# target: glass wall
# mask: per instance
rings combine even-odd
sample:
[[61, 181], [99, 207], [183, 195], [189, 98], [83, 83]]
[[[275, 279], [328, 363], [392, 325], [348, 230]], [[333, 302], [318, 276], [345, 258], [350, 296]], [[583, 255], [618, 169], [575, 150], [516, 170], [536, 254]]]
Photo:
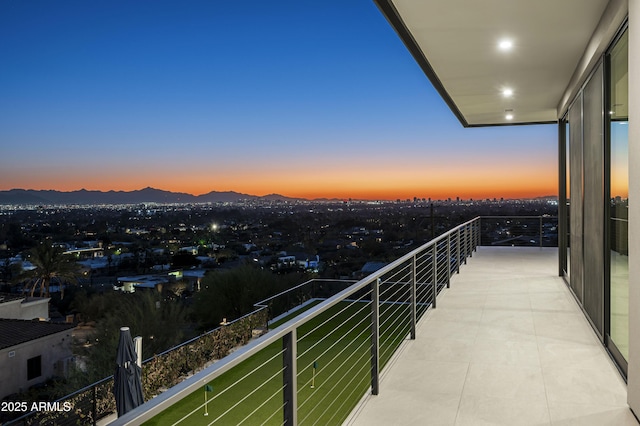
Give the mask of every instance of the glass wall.
[[609, 127], [610, 141], [609, 150], [609, 236], [610, 258], [609, 276], [610, 304], [610, 327], [609, 338], [623, 357], [628, 360], [629, 311], [628, 226], [628, 184], [629, 180], [628, 167], [628, 41], [626, 30], [610, 52], [609, 92], [610, 96]]

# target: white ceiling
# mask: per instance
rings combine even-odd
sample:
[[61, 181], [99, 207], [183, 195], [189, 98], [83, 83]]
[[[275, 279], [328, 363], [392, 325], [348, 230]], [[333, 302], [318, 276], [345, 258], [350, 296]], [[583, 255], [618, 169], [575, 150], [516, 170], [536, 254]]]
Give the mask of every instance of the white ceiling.
[[[554, 122], [558, 119], [558, 107], [607, 5], [608, 0], [376, 0], [379, 4], [386, 3], [387, 10], [381, 8], [418, 62], [464, 125], [472, 126], [485, 125]], [[508, 53], [498, 49], [498, 43], [503, 37], [513, 40], [513, 47]], [[506, 99], [500, 92], [507, 87], [513, 89], [513, 95]], [[396, 10], [395, 23], [388, 11], [391, 4]], [[507, 120], [505, 110], [513, 110], [513, 120]]]

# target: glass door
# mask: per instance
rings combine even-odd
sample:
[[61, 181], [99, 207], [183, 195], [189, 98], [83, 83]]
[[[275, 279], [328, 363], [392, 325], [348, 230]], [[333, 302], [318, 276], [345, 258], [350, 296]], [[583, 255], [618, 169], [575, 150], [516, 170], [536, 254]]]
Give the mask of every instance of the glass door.
[[[609, 165], [608, 182], [609, 201], [608, 216], [609, 264], [609, 338], [608, 345], [621, 366], [625, 367], [628, 358], [629, 312], [628, 211], [628, 184], [629, 180], [628, 155], [628, 40], [627, 31], [625, 31], [610, 51], [609, 56], [609, 134], [608, 161]], [[624, 360], [619, 361], [620, 355]]]

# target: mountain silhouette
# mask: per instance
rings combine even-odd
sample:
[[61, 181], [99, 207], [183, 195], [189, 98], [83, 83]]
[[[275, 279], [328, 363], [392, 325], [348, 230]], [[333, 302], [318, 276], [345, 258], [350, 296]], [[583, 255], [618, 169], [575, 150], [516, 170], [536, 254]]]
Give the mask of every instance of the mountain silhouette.
[[15, 189], [0, 191], [0, 204], [9, 205], [56, 205], [61, 204], [92, 205], [107, 204], [105, 205], [122, 204], [163, 203], [203, 203], [236, 202], [246, 200], [284, 201], [294, 201], [299, 199], [287, 197], [277, 194], [272, 194], [264, 196], [258, 196], [229, 191], [214, 191], [197, 196], [187, 193], [167, 191], [148, 187], [139, 190], [127, 191], [101, 191], [81, 189], [76, 191], [36, 190]]

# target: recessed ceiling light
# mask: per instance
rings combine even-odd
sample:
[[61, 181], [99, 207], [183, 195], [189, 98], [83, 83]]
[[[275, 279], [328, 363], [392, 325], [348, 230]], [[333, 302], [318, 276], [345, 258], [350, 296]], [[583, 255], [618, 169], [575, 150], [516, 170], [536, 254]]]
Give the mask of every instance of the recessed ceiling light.
[[513, 114], [509, 113], [508, 112], [505, 116], [506, 119], [508, 120], [512, 120], [513, 118]]
[[498, 46], [500, 50], [505, 51], [509, 51], [513, 46], [513, 42], [509, 39], [502, 39], [504, 40], [500, 40]]
[[504, 88], [502, 92], [503, 96], [506, 97], [511, 97], [513, 94], [513, 90], [510, 88]]

